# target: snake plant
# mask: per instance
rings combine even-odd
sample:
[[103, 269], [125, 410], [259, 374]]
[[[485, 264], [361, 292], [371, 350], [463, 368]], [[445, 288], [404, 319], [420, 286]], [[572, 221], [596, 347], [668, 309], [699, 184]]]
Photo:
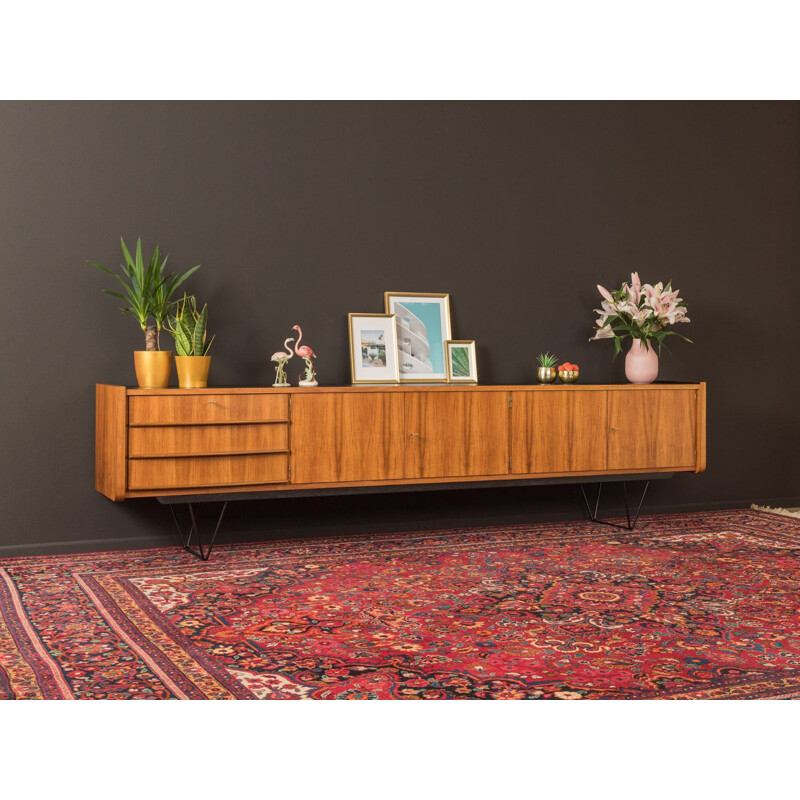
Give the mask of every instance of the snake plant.
[[183, 299], [176, 304], [176, 314], [169, 316], [165, 327], [174, 338], [177, 356], [203, 356], [207, 355], [214, 338], [206, 341], [208, 313], [207, 304], [198, 312], [195, 297], [184, 294]]
[[89, 264], [113, 276], [121, 285], [123, 291], [103, 290], [106, 294], [119, 298], [128, 304], [120, 309], [134, 316], [145, 334], [145, 349], [149, 351], [160, 350], [160, 333], [171, 310], [176, 303], [171, 298], [178, 286], [198, 269], [200, 265], [195, 266], [181, 275], [173, 274], [165, 275], [165, 268], [169, 255], [161, 258], [159, 245], [156, 245], [146, 266], [143, 258], [141, 238], [137, 239], [137, 246], [133, 257], [122, 238], [120, 240], [125, 263], [120, 265], [122, 275], [116, 273], [99, 263], [90, 260]]

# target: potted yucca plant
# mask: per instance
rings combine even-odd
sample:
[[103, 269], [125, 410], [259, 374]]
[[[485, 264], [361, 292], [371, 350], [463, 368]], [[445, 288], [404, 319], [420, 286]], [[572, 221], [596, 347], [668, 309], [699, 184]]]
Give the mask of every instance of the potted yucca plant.
[[180, 388], [206, 388], [211, 359], [208, 353], [215, 336], [207, 340], [207, 331], [208, 309], [206, 303], [198, 313], [195, 297], [184, 294], [183, 299], [177, 303], [175, 314], [168, 317], [166, 328], [173, 335], [177, 355], [175, 361]]
[[120, 266], [121, 275], [92, 260], [87, 263], [114, 277], [120, 283], [121, 291], [103, 290], [107, 294], [122, 300], [127, 304], [120, 309], [135, 318], [145, 335], [145, 350], [134, 351], [134, 365], [138, 383], [141, 388], [165, 388], [169, 383], [172, 366], [172, 352], [160, 350], [160, 334], [169, 313], [175, 304], [172, 296], [179, 285], [198, 269], [198, 264], [181, 275], [164, 273], [169, 255], [161, 258], [159, 245], [156, 245], [146, 265], [142, 252], [141, 238], [137, 239], [135, 255], [131, 255], [123, 239], [120, 238], [124, 261]]

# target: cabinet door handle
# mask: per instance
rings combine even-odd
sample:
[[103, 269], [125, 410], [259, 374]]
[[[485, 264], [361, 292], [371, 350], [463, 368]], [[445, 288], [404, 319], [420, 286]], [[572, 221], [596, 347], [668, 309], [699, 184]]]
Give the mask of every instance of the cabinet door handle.
[[610, 430], [613, 432], [615, 432], [619, 431], [619, 428], [615, 427], [612, 426]]
[[415, 437], [419, 437], [420, 434], [416, 432], [412, 432], [408, 434], [410, 438]]
[[216, 401], [210, 400], [208, 402], [209, 405], [215, 405], [216, 403]]

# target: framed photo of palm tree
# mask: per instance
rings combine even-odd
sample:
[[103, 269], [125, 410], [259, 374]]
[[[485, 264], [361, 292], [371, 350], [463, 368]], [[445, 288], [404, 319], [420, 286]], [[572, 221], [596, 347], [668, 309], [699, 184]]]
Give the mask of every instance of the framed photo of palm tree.
[[454, 383], [477, 384], [478, 380], [477, 373], [475, 340], [448, 340], [446, 344], [448, 383]]
[[449, 294], [385, 292], [385, 311], [397, 316], [397, 333], [399, 377], [401, 383], [447, 383], [447, 372], [445, 343], [451, 336]]
[[398, 384], [398, 362], [395, 314], [351, 313], [348, 315], [350, 347], [352, 384]]

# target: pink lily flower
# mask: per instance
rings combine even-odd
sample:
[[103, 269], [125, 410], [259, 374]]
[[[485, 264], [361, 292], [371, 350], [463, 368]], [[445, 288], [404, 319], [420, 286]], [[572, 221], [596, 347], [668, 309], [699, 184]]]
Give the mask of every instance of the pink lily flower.
[[600, 309], [594, 309], [595, 313], [602, 315], [610, 315], [618, 313], [616, 307], [613, 303], [603, 299]]
[[[624, 281], [619, 290], [612, 294], [604, 286], [596, 285], [602, 297], [601, 307], [594, 310], [598, 317], [595, 323], [596, 333], [590, 341], [608, 338], [630, 337], [647, 339], [667, 326], [681, 322], [689, 322], [685, 306], [678, 290], [672, 289], [670, 283], [666, 289], [662, 281], [654, 284], [642, 284], [638, 272], [630, 272], [630, 283]], [[620, 326], [620, 334], [614, 331], [615, 324]]]
[[611, 294], [605, 288], [598, 284], [597, 288], [600, 293], [608, 302], [613, 304], [614, 300]]
[[589, 341], [604, 339], [609, 338], [615, 338], [615, 335], [610, 325], [607, 324], [599, 329], [594, 336]]

